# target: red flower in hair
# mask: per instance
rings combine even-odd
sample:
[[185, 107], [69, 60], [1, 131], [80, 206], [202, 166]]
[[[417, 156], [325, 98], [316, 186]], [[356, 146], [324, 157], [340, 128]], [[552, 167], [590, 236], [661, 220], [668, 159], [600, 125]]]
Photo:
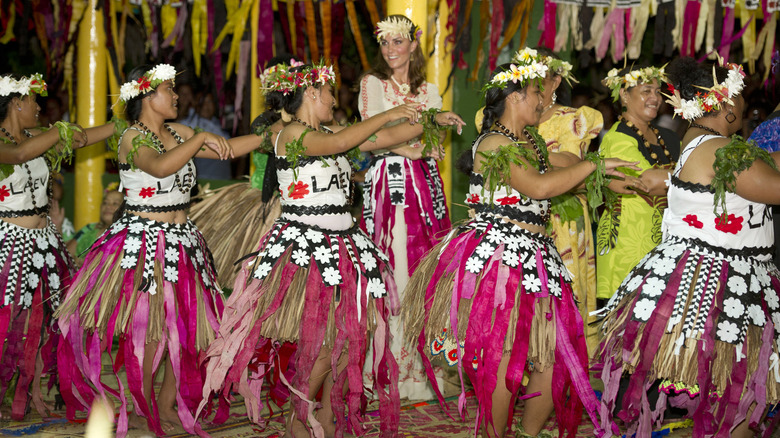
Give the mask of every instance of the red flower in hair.
[[667, 88], [669, 92], [669, 93], [674, 94], [674, 93], [676, 90], [672, 83], [667, 83]]
[[695, 228], [700, 229], [704, 226], [702, 222], [698, 220], [697, 216], [692, 214], [690, 214], [683, 218], [683, 221], [687, 223], [691, 226]]
[[722, 215], [715, 218], [715, 228], [720, 231], [727, 233], [737, 234], [742, 228], [743, 217], [736, 217], [732, 214], [730, 214], [726, 217]]
[[139, 88], [140, 93], [144, 93], [150, 90], [151, 88], [151, 83], [147, 77], [145, 76], [141, 76], [137, 81]]

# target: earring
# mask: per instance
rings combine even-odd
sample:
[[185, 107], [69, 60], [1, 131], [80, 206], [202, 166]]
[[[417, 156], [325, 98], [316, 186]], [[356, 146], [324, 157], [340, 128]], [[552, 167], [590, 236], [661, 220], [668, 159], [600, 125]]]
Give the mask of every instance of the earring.
[[736, 119], [736, 118], [735, 114], [731, 111], [729, 111], [729, 112], [725, 117], [726, 121], [729, 123], [733, 123]]
[[555, 104], [557, 100], [557, 95], [555, 91], [553, 91], [552, 96], [552, 104]]
[[17, 105], [17, 110], [20, 111], [22, 110], [20, 106]]

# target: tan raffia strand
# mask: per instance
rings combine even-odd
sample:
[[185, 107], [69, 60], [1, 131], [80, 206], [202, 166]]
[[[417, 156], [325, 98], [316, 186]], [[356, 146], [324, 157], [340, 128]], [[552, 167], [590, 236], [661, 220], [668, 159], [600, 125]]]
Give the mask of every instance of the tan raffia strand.
[[[684, 313], [680, 322], [663, 334], [648, 377], [649, 380], [667, 379], [675, 383], [691, 387], [695, 385], [698, 374], [698, 357], [700, 346], [697, 341], [704, 333], [695, 333], [693, 337], [688, 338], [680, 349], [678, 356], [674, 354], [676, 348], [675, 341], [680, 336], [686, 317]], [[606, 332], [605, 345], [611, 346], [611, 350], [605, 353], [613, 356], [618, 364], [622, 364], [626, 372], [633, 373], [636, 368], [641, 352], [640, 347], [645, 330], [646, 324], [640, 325], [635, 343], [630, 355], [630, 363], [622, 363], [623, 351], [623, 330], [626, 320], [630, 315], [629, 307], [636, 296], [632, 293], [617, 306], [624, 311], [618, 319], [610, 321], [610, 329]], [[714, 340], [714, 361], [711, 372], [715, 391], [720, 397], [731, 380], [733, 372], [732, 368], [735, 358], [735, 345], [717, 340]], [[746, 353], [747, 357], [759, 357], [763, 328], [749, 324], [746, 339], [747, 346]], [[765, 383], [767, 402], [772, 404], [780, 401], [780, 383], [776, 382], [773, 374], [770, 370]], [[757, 361], [748, 361], [746, 386], [758, 366]], [[686, 304], [689, 310], [698, 311], [698, 306], [691, 306], [692, 293], [689, 289]], [[692, 285], [696, 284], [699, 267], [692, 278]]]
[[221, 287], [233, 288], [235, 280], [241, 266], [237, 261], [246, 255], [257, 250], [258, 242], [272, 227], [275, 220], [279, 217], [281, 210], [278, 197], [274, 197], [269, 203], [262, 203], [262, 191], [251, 187], [249, 184], [233, 184], [214, 190], [207, 190], [203, 200], [192, 206], [189, 216], [201, 232], [211, 251]]
[[[306, 282], [310, 273], [308, 268], [300, 267], [295, 273], [292, 281], [281, 304], [271, 317], [264, 321], [260, 332], [261, 336], [283, 342], [297, 342], [300, 336], [301, 322], [304, 318], [303, 314], [306, 292]], [[260, 294], [255, 311], [252, 318], [252, 325], [263, 316], [275, 299], [280, 290], [283, 267], [290, 264], [291, 251], [289, 248], [280, 258], [271, 273], [262, 281]], [[329, 348], [333, 347], [336, 335], [335, 310], [339, 303], [336, 299], [337, 289], [335, 287], [329, 310], [324, 345]], [[375, 329], [376, 309], [373, 299], [368, 299], [368, 307], [365, 316], [368, 322], [368, 329], [371, 333]], [[252, 279], [246, 287], [257, 287], [259, 280]], [[256, 263], [245, 263], [246, 268], [253, 272]]]
[[[529, 341], [528, 361], [534, 362], [534, 370], [541, 371], [554, 364], [556, 330], [554, 312], [549, 298], [536, 299], [534, 316], [531, 326]], [[430, 344], [446, 327], [448, 334], [453, 333], [450, 326], [450, 314], [454, 274], [443, 275], [437, 284], [435, 294], [426, 328], [426, 351], [430, 354]], [[404, 323], [407, 328], [405, 343], [417, 346], [417, 337], [422, 329], [424, 313], [424, 297], [404, 299], [402, 309], [415, 309], [406, 314]], [[427, 286], [427, 279], [431, 278], [438, 262], [437, 257], [427, 257], [421, 263], [407, 286], [407, 290], [424, 290]], [[512, 310], [504, 343], [504, 354], [510, 353], [515, 339], [515, 329], [519, 315], [519, 302], [523, 290], [519, 284], [515, 294], [515, 305]], [[462, 299], [458, 311], [458, 333], [462, 339], [466, 332], [473, 300]], [[440, 248], [448, 242], [442, 242], [431, 250], [430, 254], [439, 254]], [[481, 277], [477, 281], [476, 288], [479, 288]], [[548, 314], [552, 315], [551, 319], [547, 319]], [[406, 294], [410, 296], [423, 294]]]

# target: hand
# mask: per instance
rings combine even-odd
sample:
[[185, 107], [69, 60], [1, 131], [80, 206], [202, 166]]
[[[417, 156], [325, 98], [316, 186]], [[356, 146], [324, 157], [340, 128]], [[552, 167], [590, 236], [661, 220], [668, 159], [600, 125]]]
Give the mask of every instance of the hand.
[[605, 168], [608, 175], [619, 176], [625, 175], [615, 169], [619, 167], [624, 167], [630, 169], [639, 171], [643, 170], [638, 166], [638, 161], [629, 162], [618, 158], [605, 158], [604, 161]]
[[619, 194], [635, 194], [638, 192], [646, 193], [649, 189], [641, 180], [641, 179], [634, 176], [629, 176], [621, 174], [616, 176], [609, 185], [610, 189]]
[[441, 112], [436, 114], [435, 119], [436, 123], [443, 126], [456, 126], [457, 133], [460, 135], [462, 132], [462, 127], [467, 125], [460, 116], [452, 112]]
[[385, 112], [389, 117], [391, 121], [399, 120], [404, 118], [408, 119], [409, 123], [413, 126], [417, 122], [420, 116], [420, 104], [405, 104], [393, 108]]
[[234, 156], [232, 148], [225, 138], [218, 135], [207, 132], [199, 133], [204, 136], [203, 145], [213, 150], [219, 157], [219, 159], [224, 160], [230, 158], [234, 158]]
[[73, 129], [73, 140], [72, 147], [74, 150], [85, 146], [88, 144], [88, 140], [86, 132], [80, 125], [74, 124], [80, 129]]

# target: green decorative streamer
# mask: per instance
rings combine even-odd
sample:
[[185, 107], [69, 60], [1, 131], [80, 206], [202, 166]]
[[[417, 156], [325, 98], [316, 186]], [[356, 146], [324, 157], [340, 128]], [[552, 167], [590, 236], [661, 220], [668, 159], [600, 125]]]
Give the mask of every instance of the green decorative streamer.
[[116, 116], [112, 116], [111, 122], [114, 123], [114, 134], [107, 139], [107, 143], [108, 147], [113, 153], [114, 160], [118, 157], [119, 141], [125, 130], [129, 127], [129, 123], [124, 119]]
[[61, 121], [59, 121], [54, 123], [52, 127], [57, 129], [59, 133], [59, 142], [62, 148], [58, 150], [55, 146], [51, 148], [44, 154], [47, 160], [51, 163], [52, 169], [55, 173], [61, 171], [61, 164], [63, 160], [66, 160], [69, 165], [72, 161], [73, 151], [73, 146], [72, 148], [74, 132], [83, 132], [83, 130], [77, 125]]
[[753, 162], [760, 159], [777, 171], [776, 164], [768, 152], [758, 147], [752, 141], [746, 142], [740, 135], [733, 135], [728, 144], [718, 149], [715, 153], [715, 160], [712, 165], [715, 172], [711, 185], [715, 192], [713, 211], [716, 216], [720, 216], [718, 212], [718, 206], [722, 209], [722, 217], [728, 217], [725, 195], [726, 192], [736, 193], [736, 177], [743, 171], [752, 166]]
[[306, 148], [303, 144], [303, 140], [305, 136], [310, 130], [306, 127], [299, 138], [285, 144], [286, 153], [286, 157], [285, 157], [293, 171], [293, 176], [297, 181], [297, 170], [299, 163], [306, 155]]
[[436, 108], [430, 108], [422, 112], [421, 122], [423, 126], [423, 133], [421, 139], [423, 146], [422, 153], [423, 157], [429, 156], [432, 152], [440, 147], [442, 142], [441, 136], [441, 132], [454, 129], [454, 126], [443, 126], [438, 124], [435, 119], [436, 115], [442, 111]]
[[481, 151], [478, 152], [483, 158], [480, 170], [484, 179], [482, 195], [487, 190], [489, 194], [490, 204], [492, 204], [495, 192], [502, 187], [505, 187], [507, 194], [511, 193], [511, 188], [505, 181], [509, 177], [512, 164], [523, 168], [527, 168], [526, 164], [522, 159], [527, 160], [535, 169], [539, 167], [536, 155], [533, 151], [524, 147], [519, 143], [514, 142], [509, 144], [500, 146], [494, 150], [485, 152]]
[[252, 151], [251, 155], [252, 161], [255, 167], [254, 171], [250, 178], [250, 183], [252, 187], [257, 189], [262, 190], [263, 186], [264, 177], [268, 160], [268, 155], [264, 153], [257, 151]]

